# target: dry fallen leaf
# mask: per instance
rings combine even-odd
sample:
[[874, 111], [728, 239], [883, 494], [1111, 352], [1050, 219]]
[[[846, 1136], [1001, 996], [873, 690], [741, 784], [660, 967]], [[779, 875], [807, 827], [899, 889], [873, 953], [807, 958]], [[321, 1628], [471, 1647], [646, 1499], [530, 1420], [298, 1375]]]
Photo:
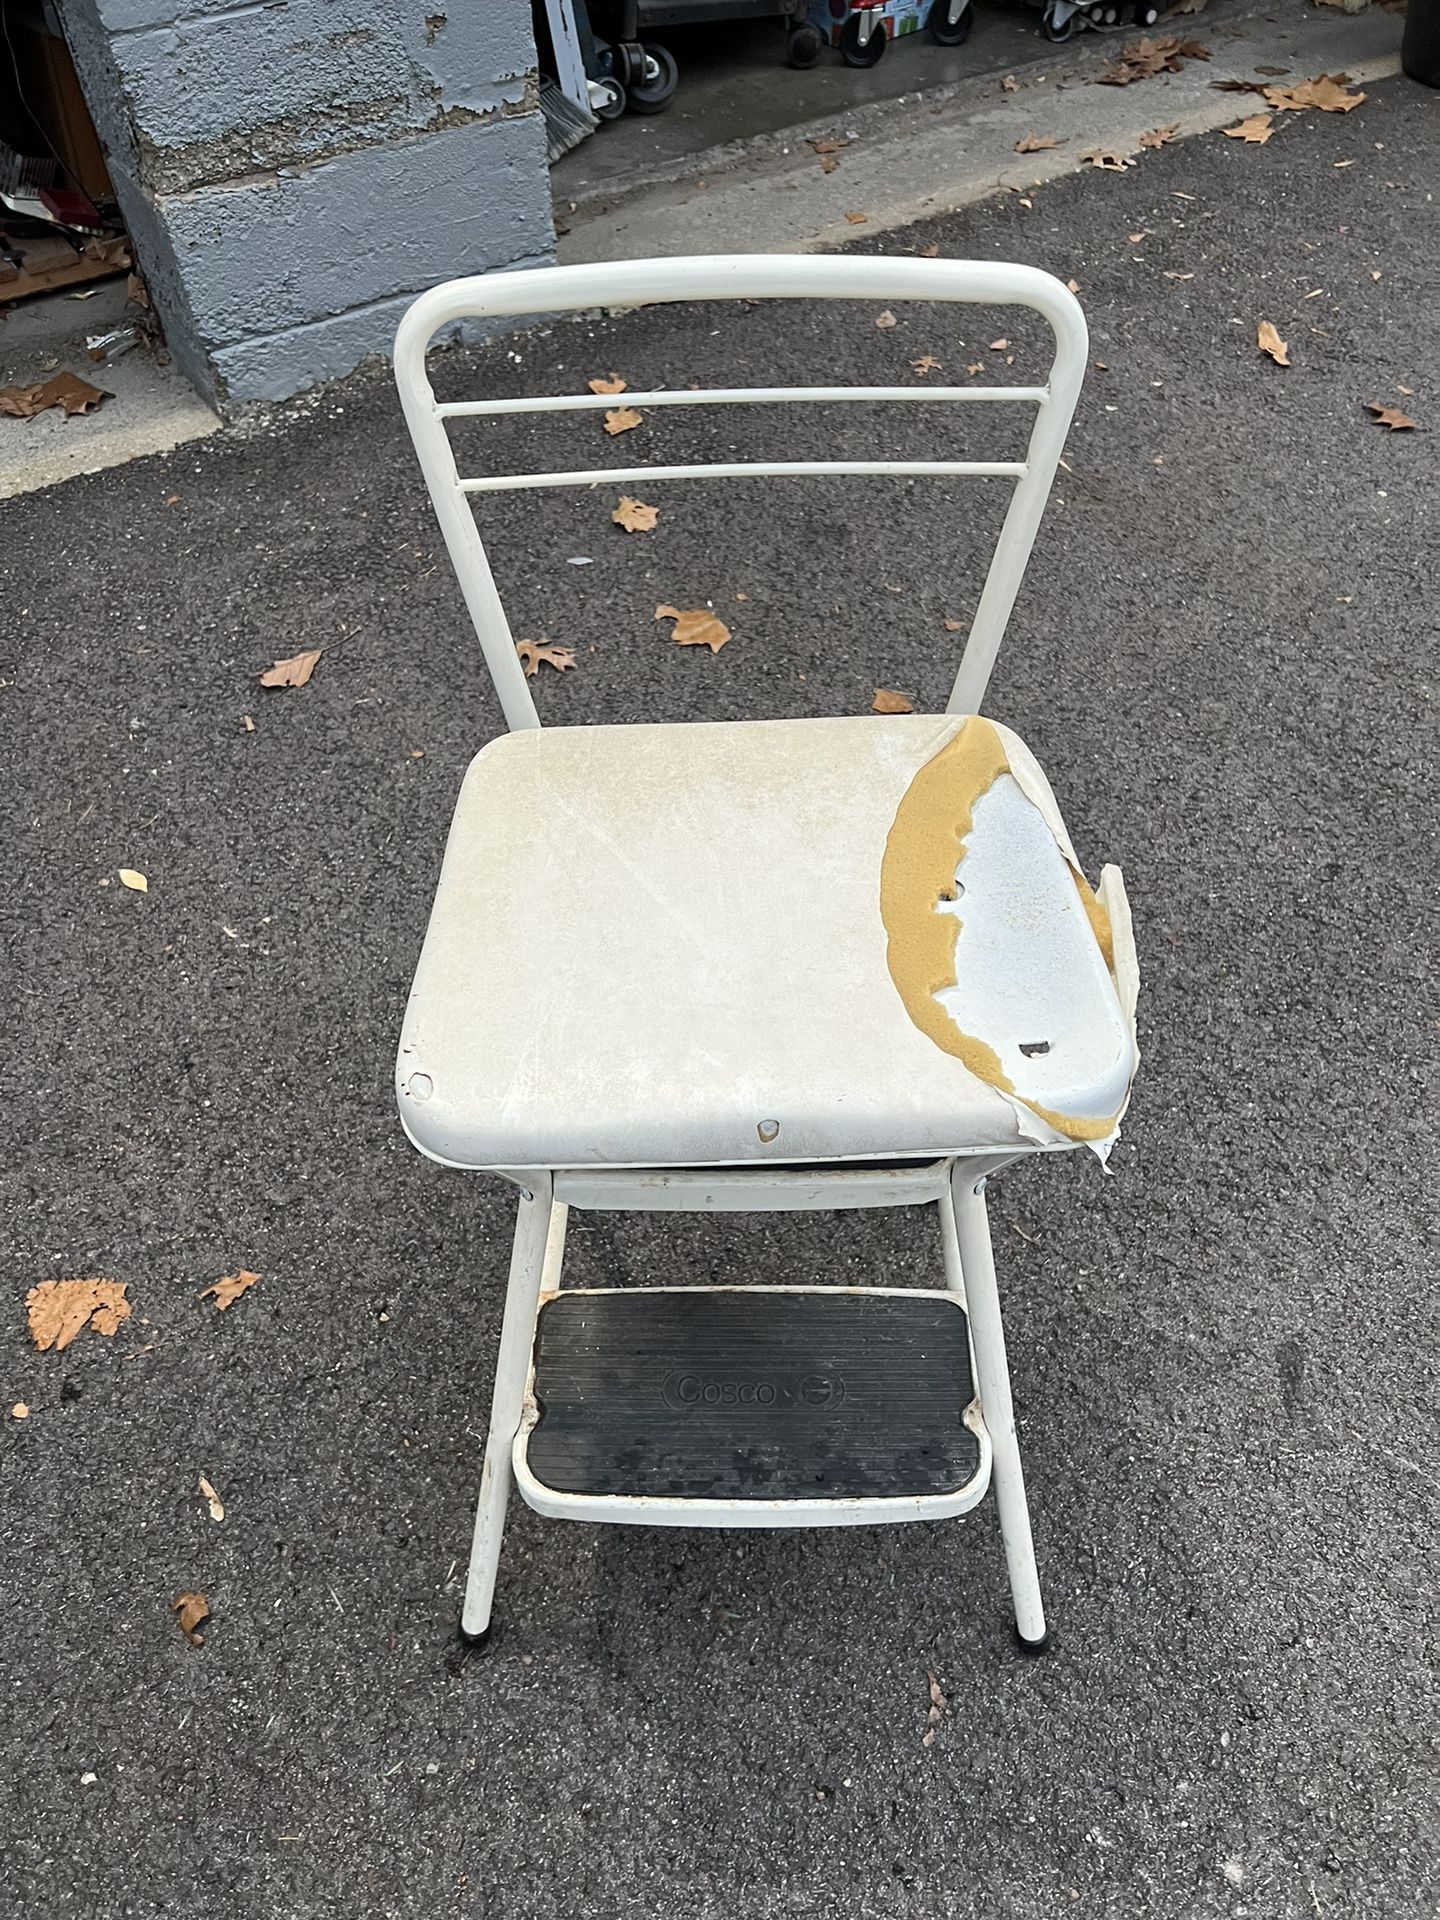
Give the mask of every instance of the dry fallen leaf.
[[919, 249], [920, 257], [929, 258], [938, 258], [940, 251], [939, 243], [932, 243]]
[[1263, 82], [1239, 79], [1228, 79], [1210, 82], [1211, 90], [1224, 92], [1265, 94], [1267, 90]]
[[920, 375], [924, 375], [942, 368], [942, 363], [939, 359], [929, 354], [925, 354], [910, 363], [913, 371]]
[[867, 223], [868, 217], [867, 213], [856, 211], [847, 211], [844, 216], [847, 222], [851, 224], [862, 224]]
[[603, 417], [604, 428], [607, 434], [614, 436], [638, 426], [642, 421], [644, 415], [630, 407], [624, 407], [617, 409], [607, 410]]
[[1066, 289], [1075, 295], [1079, 295], [1081, 289], [1077, 281], [1071, 278], [1066, 281]]
[[211, 1616], [207, 1596], [198, 1592], [182, 1593], [171, 1605], [181, 1631], [192, 1646], [200, 1646], [204, 1643], [196, 1628]]
[[1130, 163], [1123, 155], [1101, 148], [1097, 148], [1088, 152], [1082, 156], [1082, 162], [1088, 162], [1097, 169], [1122, 172], [1128, 169]]
[[542, 637], [540, 641], [522, 640], [515, 643], [516, 651], [522, 663], [527, 677], [534, 677], [542, 663], [559, 671], [574, 668], [575, 660], [574, 650], [563, 645], [549, 642]]
[[876, 688], [872, 704], [872, 711], [881, 714], [906, 714], [914, 711], [912, 702], [903, 694], [893, 690]]
[[874, 326], [880, 330], [886, 330], [894, 328], [898, 323], [895, 315], [890, 310], [884, 310], [874, 319]]
[[1371, 413], [1377, 423], [1386, 427], [1391, 431], [1407, 430], [1415, 428], [1415, 422], [1397, 409], [1378, 403], [1365, 403], [1366, 410]]
[[708, 609], [681, 610], [669, 605], [659, 605], [655, 612], [655, 619], [667, 618], [676, 621], [670, 637], [679, 646], [707, 646], [713, 655], [731, 639], [731, 631]]
[[225, 1509], [214, 1487], [205, 1477], [201, 1476], [198, 1482], [199, 1491], [206, 1500], [212, 1522], [223, 1522], [225, 1515]]
[[1004, 76], [1001, 82], [1002, 91], [1015, 92], [1020, 84], [1013, 73]]
[[1008, 350], [1010, 343], [1007, 338], [1003, 337], [989, 343], [989, 350], [996, 352], [1004, 352]]
[[826, 155], [843, 151], [849, 143], [846, 139], [828, 137], [819, 139], [812, 139], [807, 142], [817, 154]]
[[128, 889], [143, 893], [148, 893], [148, 881], [146, 875], [138, 870], [126, 867], [118, 870], [118, 877], [123, 885]]
[[259, 676], [259, 684], [268, 688], [300, 688], [308, 683], [324, 649], [313, 649], [286, 659], [276, 661], [273, 666]]
[[1171, 270], [1165, 270], [1163, 274], [1165, 278], [1177, 281], [1187, 281], [1194, 278], [1194, 273]]
[[1266, 144], [1274, 133], [1270, 112], [1261, 112], [1250, 116], [1236, 126], [1222, 129], [1223, 136], [1252, 144]]
[[630, 533], [654, 530], [658, 517], [658, 509], [630, 496], [622, 495], [611, 516], [612, 521]]
[[820, 155], [820, 164], [822, 172], [828, 174], [836, 170], [839, 161], [833, 153], [825, 153]]
[[1053, 149], [1066, 142], [1063, 138], [1059, 140], [1047, 135], [1028, 135], [1015, 144], [1014, 151], [1018, 154], [1025, 154]]
[[55, 406], [61, 407], [66, 418], [91, 412], [110, 396], [107, 392], [68, 372], [62, 371], [46, 381], [28, 386], [17, 385], [0, 388], [0, 413], [18, 418], [30, 418]]
[[246, 714], [243, 717], [243, 722], [244, 730], [248, 733], [252, 733], [256, 730], [254, 721], [252, 715]]
[[125, 1297], [128, 1284], [100, 1277], [41, 1282], [26, 1293], [28, 1332], [39, 1351], [64, 1350], [87, 1324], [105, 1337], [113, 1336], [121, 1323], [131, 1315], [132, 1307]]
[[1146, 150], [1157, 150], [1173, 141], [1178, 132], [1178, 122], [1147, 131], [1141, 135], [1139, 145]]
[[967, 374], [973, 376], [981, 374], [985, 371], [984, 363], [980, 362], [967, 363], [965, 370]]
[[29, 1418], [30, 1407], [22, 1401], [13, 1404], [11, 1410], [12, 1417], [18, 1420]]
[[242, 1269], [231, 1275], [223, 1276], [220, 1280], [200, 1292], [197, 1298], [202, 1299], [213, 1296], [216, 1311], [225, 1311], [240, 1297], [257, 1284], [261, 1276], [257, 1273]]
[[609, 376], [592, 378], [587, 383], [590, 392], [597, 395], [617, 395], [627, 390], [627, 381], [622, 377], [612, 372]]
[[1299, 110], [1313, 108], [1326, 112], [1349, 112], [1366, 100], [1365, 92], [1347, 92], [1348, 76], [1340, 73], [1335, 75], [1324, 74], [1291, 88], [1267, 87], [1264, 95], [1272, 108], [1279, 110]]
[[964, 630], [965, 623], [961, 620], [950, 617], [946, 617], [943, 622], [945, 631], [953, 633]]
[[1186, 59], [1209, 60], [1209, 47], [1195, 39], [1181, 40], [1172, 34], [1155, 39], [1144, 37], [1131, 42], [1095, 78], [1098, 84], [1125, 86], [1165, 71], [1178, 72]]
[[1142, 243], [1147, 237], [1146, 231], [1127, 233], [1127, 239], [1130, 244], [1134, 245]]
[[1261, 321], [1257, 328], [1257, 347], [1260, 352], [1268, 356], [1279, 366], [1286, 367], [1290, 365], [1286, 342], [1282, 340], [1274, 326], [1267, 321]]

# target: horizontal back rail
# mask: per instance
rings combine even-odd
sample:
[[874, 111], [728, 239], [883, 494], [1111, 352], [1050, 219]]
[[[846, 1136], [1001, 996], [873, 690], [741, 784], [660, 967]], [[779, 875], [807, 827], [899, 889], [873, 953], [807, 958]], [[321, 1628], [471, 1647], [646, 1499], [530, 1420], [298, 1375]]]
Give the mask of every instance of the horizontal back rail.
[[[839, 256], [727, 255], [541, 268], [453, 281], [422, 294], [405, 314], [396, 337], [395, 369], [401, 400], [444, 538], [510, 728], [540, 725], [477, 526], [470, 496], [500, 491], [703, 478], [858, 476], [1002, 477], [1015, 483], [948, 705], [949, 712], [978, 712], [1023, 575], [1083, 379], [1087, 338], [1083, 314], [1069, 289], [1039, 269], [1001, 263]], [[424, 356], [435, 334], [460, 322], [674, 302], [746, 298], [956, 302], [1032, 308], [1048, 321], [1056, 343], [1048, 381], [1042, 387], [841, 386], [691, 389], [437, 402]], [[1021, 403], [1036, 408], [1024, 461], [765, 461], [633, 466], [461, 477], [448, 436], [449, 420], [533, 413], [578, 413], [608, 408], [856, 402], [915, 404]]]

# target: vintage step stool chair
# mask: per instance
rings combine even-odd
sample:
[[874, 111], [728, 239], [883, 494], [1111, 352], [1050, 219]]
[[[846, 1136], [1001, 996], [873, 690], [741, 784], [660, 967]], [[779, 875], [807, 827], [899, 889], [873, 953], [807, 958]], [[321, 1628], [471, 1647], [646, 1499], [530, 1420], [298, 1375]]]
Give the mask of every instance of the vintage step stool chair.
[[[986, 1176], [1027, 1155], [1113, 1143], [1135, 1069], [1136, 960], [1119, 869], [1087, 885], [1042, 770], [1015, 734], [978, 715], [1082, 384], [1087, 335], [1078, 302], [1051, 276], [1023, 266], [910, 258], [729, 256], [569, 266], [458, 280], [421, 295], [400, 324], [395, 361], [399, 391], [436, 512], [510, 730], [476, 755], [458, 802], [398, 1053], [398, 1104], [410, 1140], [443, 1166], [503, 1174], [520, 1195], [462, 1625], [467, 1639], [487, 1635], [511, 1481], [541, 1515], [690, 1527], [851, 1525], [956, 1516], [980, 1502], [993, 1476], [1019, 1636], [1032, 1649], [1046, 1639], [987, 1220]], [[541, 728], [477, 529], [470, 498], [493, 490], [759, 475], [1004, 475], [1015, 485], [945, 715]], [[1029, 306], [1050, 322], [1056, 349], [1045, 386], [747, 388], [626, 393], [634, 407], [859, 401], [1029, 405], [1036, 410], [1024, 460], [772, 461], [460, 477], [447, 431], [454, 419], [613, 406], [594, 394], [437, 403], [425, 367], [431, 336], [459, 321], [739, 297]], [[561, 1289], [568, 1209], [827, 1209], [935, 1206], [944, 1286], [922, 1290], [814, 1286]]]

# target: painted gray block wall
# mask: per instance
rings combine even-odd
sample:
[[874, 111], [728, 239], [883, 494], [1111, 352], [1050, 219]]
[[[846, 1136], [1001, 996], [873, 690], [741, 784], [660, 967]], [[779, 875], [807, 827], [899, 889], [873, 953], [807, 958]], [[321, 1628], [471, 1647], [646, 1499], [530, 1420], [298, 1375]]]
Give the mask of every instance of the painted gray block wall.
[[387, 350], [398, 316], [414, 293], [447, 276], [547, 261], [554, 249], [543, 124], [537, 108], [529, 0], [217, 0], [58, 0], [64, 25], [155, 305], [174, 356], [207, 398], [220, 405], [284, 398]]

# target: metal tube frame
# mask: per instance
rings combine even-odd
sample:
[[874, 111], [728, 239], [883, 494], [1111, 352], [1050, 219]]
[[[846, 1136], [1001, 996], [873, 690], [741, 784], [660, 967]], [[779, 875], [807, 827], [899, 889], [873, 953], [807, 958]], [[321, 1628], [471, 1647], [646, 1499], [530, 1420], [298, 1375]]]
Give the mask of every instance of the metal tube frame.
[[[1055, 474], [1083, 377], [1088, 336], [1082, 311], [1068, 288], [1041, 270], [1015, 264], [856, 256], [722, 255], [539, 268], [452, 281], [419, 296], [402, 319], [394, 347], [397, 386], [435, 511], [509, 729], [537, 728], [540, 724], [477, 526], [470, 497], [492, 491], [690, 478], [958, 475], [1011, 478], [1015, 483], [946, 710], [955, 714], [979, 712]], [[425, 355], [435, 334], [466, 322], [682, 301], [743, 299], [937, 300], [1033, 309], [1049, 322], [1056, 346], [1044, 387], [841, 387], [672, 390], [626, 395], [620, 403], [648, 408], [716, 404], [790, 404], [866, 400], [907, 404], [1023, 403], [1035, 406], [1035, 417], [1023, 462], [872, 461], [715, 463], [461, 477], [447, 428], [455, 418], [589, 410], [614, 404], [616, 395], [557, 395], [505, 400], [438, 402], [429, 379]]]
[[[532, 1508], [551, 1517], [654, 1525], [779, 1527], [875, 1524], [958, 1516], [976, 1505], [994, 1482], [1018, 1636], [1028, 1650], [1044, 1645], [1046, 1631], [1015, 1424], [1008, 1365], [984, 1197], [986, 1176], [1025, 1154], [966, 1154], [913, 1169], [867, 1169], [854, 1165], [828, 1170], [624, 1170], [587, 1174], [510, 1171], [521, 1192], [461, 1626], [474, 1643], [488, 1635], [506, 1510], [513, 1484]], [[532, 1394], [534, 1333], [542, 1304], [561, 1289], [567, 1211], [576, 1204], [613, 1209], [680, 1208], [703, 1211], [929, 1205], [937, 1208], [945, 1291], [966, 1311], [977, 1399], [967, 1417], [981, 1443], [980, 1467], [967, 1486], [945, 1495], [844, 1500], [706, 1501], [559, 1494], [537, 1483], [526, 1465], [525, 1444], [538, 1413]]]
[[[1060, 281], [1034, 268], [997, 263], [848, 256], [728, 255], [533, 269], [450, 282], [419, 296], [401, 322], [394, 351], [397, 386], [437, 518], [509, 729], [540, 726], [477, 524], [471, 496], [502, 490], [683, 478], [956, 475], [1009, 478], [1015, 484], [948, 703], [949, 713], [979, 712], [1050, 490], [1083, 378], [1088, 335], [1080, 306]], [[623, 403], [645, 408], [870, 401], [892, 404], [1029, 404], [1036, 411], [1023, 461], [875, 461], [712, 463], [461, 477], [448, 436], [453, 419], [541, 412], [584, 412], [609, 407], [616, 396], [590, 394], [439, 403], [429, 380], [425, 354], [436, 334], [463, 323], [680, 301], [745, 299], [937, 301], [1031, 308], [1051, 325], [1055, 348], [1047, 382], [1041, 387], [899, 387], [728, 388], [627, 394]], [[985, 1177], [1031, 1148], [1005, 1154], [966, 1152], [920, 1167], [891, 1167], [508, 1171], [521, 1190], [462, 1622], [472, 1640], [488, 1633], [504, 1522], [526, 1410], [536, 1322], [542, 1299], [560, 1287], [568, 1206], [718, 1209], [933, 1205], [938, 1209], [945, 1289], [967, 1308], [974, 1376], [993, 1475], [1018, 1630], [1025, 1646], [1043, 1645], [1045, 1633], [984, 1199]], [[854, 1524], [858, 1520], [928, 1517], [932, 1506], [959, 1512], [985, 1491], [979, 1476], [962, 1494], [920, 1500], [772, 1503], [786, 1510], [762, 1525]], [[754, 1503], [716, 1502], [711, 1524], [754, 1524]], [[694, 1505], [676, 1502], [673, 1515], [652, 1504], [642, 1518], [694, 1524]], [[586, 1518], [619, 1517], [596, 1500]]]

